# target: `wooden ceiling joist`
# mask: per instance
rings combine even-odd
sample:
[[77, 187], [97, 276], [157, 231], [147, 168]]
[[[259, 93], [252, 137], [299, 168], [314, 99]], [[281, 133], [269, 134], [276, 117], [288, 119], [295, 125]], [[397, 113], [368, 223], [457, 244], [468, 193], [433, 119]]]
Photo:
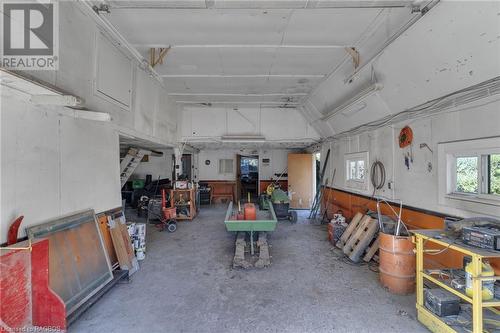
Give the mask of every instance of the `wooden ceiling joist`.
[[166, 55], [170, 49], [170, 46], [166, 48], [150, 48], [150, 64], [153, 69], [157, 64], [163, 64], [163, 61]]

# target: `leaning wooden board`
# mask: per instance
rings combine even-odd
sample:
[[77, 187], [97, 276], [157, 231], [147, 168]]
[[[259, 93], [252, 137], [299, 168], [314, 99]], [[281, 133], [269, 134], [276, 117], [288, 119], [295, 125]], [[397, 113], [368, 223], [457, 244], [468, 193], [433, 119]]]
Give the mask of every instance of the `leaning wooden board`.
[[129, 271], [129, 275], [131, 275], [137, 271], [139, 267], [138, 261], [136, 259], [128, 231], [126, 226], [126, 222], [123, 214], [120, 210], [120, 212], [110, 215], [108, 215], [108, 222], [110, 234], [111, 236], [120, 267], [120, 269]]
[[96, 215], [99, 229], [100, 230], [104, 245], [110, 261], [110, 263], [113, 269], [118, 265], [118, 261], [115, 250], [113, 244], [108, 224], [108, 219], [105, 213], [101, 213]]

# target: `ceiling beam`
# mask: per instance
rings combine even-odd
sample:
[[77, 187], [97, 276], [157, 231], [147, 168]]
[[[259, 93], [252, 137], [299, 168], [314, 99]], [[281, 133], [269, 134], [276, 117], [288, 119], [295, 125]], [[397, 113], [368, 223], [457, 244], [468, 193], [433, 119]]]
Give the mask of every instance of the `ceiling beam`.
[[325, 77], [325, 74], [164, 74], [160, 77], [167, 78], [321, 78]]
[[[110, 8], [115, 9], [164, 9], [184, 11], [187, 10], [205, 10], [209, 9], [230, 10], [240, 10], [244, 9], [251, 10], [267, 9], [271, 10], [288, 9], [293, 9], [312, 10], [322, 8], [331, 8], [335, 9], [350, 8], [398, 8], [411, 6], [413, 1], [389, 0], [373, 0], [355, 1], [351, 0], [337, 1], [326, 1], [310, 0], [296, 1], [295, 5], [290, 5], [291, 2], [282, 2], [276, 1], [270, 2], [260, 1], [262, 2], [242, 1], [234, 1], [232, 6], [230, 1], [222, 1], [222, 5], [218, 5], [216, 0], [206, 0], [205, 3], [201, 2], [197, 4], [190, 1], [177, 1], [173, 2], [165, 1], [158, 1], [155, 3], [148, 1], [145, 5], [143, 1], [129, 1], [122, 3], [119, 1], [109, 1], [108, 3]], [[243, 4], [247, 2], [248, 6]]]
[[258, 104], [265, 104], [278, 105], [297, 105], [301, 104], [296, 102], [276, 101], [207, 101], [195, 101], [179, 100], [174, 101], [181, 104], [227, 104], [231, 105], [242, 104], [251, 104], [249, 105]]
[[319, 45], [297, 44], [177, 44], [173, 45], [163, 44], [134, 44], [134, 47], [139, 48], [169, 48], [173, 49], [186, 48], [278, 48], [282, 49], [286, 48], [311, 49], [343, 49], [353, 47], [352, 45], [325, 45], [327, 44]]
[[306, 96], [309, 94], [307, 93], [260, 93], [262, 94], [254, 93], [247, 93], [249, 94], [241, 93], [168, 93], [169, 96], [217, 96], [240, 97], [250, 97], [283, 96]]

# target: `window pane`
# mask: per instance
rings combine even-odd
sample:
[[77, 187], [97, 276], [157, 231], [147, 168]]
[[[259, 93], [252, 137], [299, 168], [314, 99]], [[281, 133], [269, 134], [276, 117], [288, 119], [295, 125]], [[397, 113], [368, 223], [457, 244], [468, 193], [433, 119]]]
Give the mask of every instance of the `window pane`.
[[456, 191], [463, 193], [478, 193], [478, 157], [458, 157], [456, 160]]
[[349, 161], [349, 179], [356, 179], [356, 161]]
[[365, 169], [364, 162], [363, 160], [359, 160], [357, 164], [358, 172], [357, 171], [358, 179], [363, 180], [364, 180], [365, 176]]
[[493, 194], [500, 195], [500, 154], [492, 154], [488, 156], [488, 161], [489, 177], [488, 192], [489, 194]]

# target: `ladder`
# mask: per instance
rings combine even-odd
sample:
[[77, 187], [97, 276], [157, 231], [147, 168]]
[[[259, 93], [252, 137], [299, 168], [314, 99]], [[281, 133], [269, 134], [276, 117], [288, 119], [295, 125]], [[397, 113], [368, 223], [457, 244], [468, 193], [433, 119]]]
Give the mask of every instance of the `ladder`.
[[135, 170], [140, 163], [145, 154], [146, 155], [151, 154], [151, 151], [141, 149], [137, 148], [131, 147], [125, 156], [120, 163], [120, 173], [121, 187], [123, 187]]

